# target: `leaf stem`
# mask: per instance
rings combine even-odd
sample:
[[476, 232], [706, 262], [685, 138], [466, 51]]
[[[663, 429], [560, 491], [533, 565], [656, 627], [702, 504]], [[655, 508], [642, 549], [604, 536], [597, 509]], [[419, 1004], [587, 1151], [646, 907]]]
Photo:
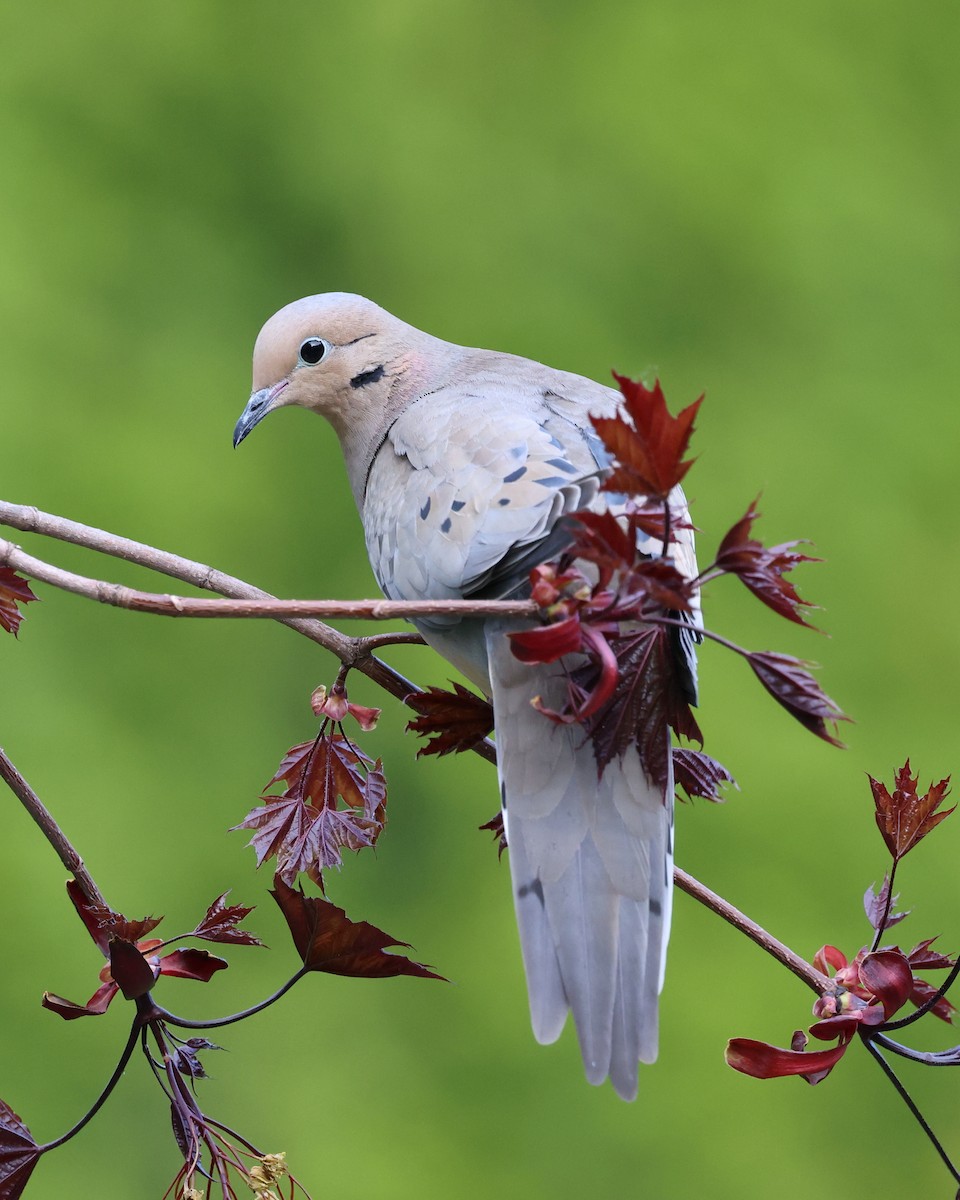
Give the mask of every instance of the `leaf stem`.
[[75, 1136], [89, 1123], [106, 1101], [118, 1083], [129, 1061], [141, 1033], [141, 1022], [138, 1016], [133, 1023], [126, 1043], [116, 1067], [100, 1095], [89, 1110], [73, 1127], [60, 1137], [39, 1147], [39, 1151], [43, 1153], [61, 1146]]
[[209, 1029], [218, 1028], [235, 1023], [262, 1011], [276, 1002], [284, 995], [301, 979], [308, 973], [308, 969], [304, 966], [279, 989], [264, 1000], [244, 1010], [225, 1017], [199, 1021], [183, 1018], [160, 1007], [155, 1008], [154, 1015], [159, 1019], [178, 1028], [195, 1029]]
[[887, 923], [892, 909], [894, 896], [893, 889], [896, 872], [899, 861], [898, 857], [893, 855], [887, 888], [887, 894], [882, 918], [877, 927], [871, 949], [871, 953], [876, 952], [882, 937], [887, 927]]
[[884, 1072], [924, 1132], [955, 1181], [960, 1185], [960, 1175], [938, 1139], [896, 1073], [884, 1057], [871, 1036], [863, 1031], [860, 1031], [861, 1040], [866, 1046], [871, 1055]]

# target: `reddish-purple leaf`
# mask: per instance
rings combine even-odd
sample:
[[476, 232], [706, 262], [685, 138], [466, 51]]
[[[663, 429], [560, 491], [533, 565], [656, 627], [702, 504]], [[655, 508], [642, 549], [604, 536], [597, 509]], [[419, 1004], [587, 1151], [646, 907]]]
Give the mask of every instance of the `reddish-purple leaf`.
[[161, 975], [207, 982], [215, 972], [227, 968], [229, 964], [223, 959], [213, 955], [205, 950], [193, 948], [177, 949], [159, 959], [159, 970]]
[[600, 774], [614, 757], [622, 757], [630, 745], [636, 745], [646, 774], [654, 784], [666, 791], [670, 757], [669, 728], [692, 740], [703, 741], [680, 680], [669, 629], [654, 625], [615, 639], [614, 648], [618, 675], [610, 698], [590, 720], [588, 728]]
[[923, 940], [917, 944], [907, 955], [907, 959], [912, 969], [951, 969], [957, 961], [954, 957], [942, 954], [931, 949], [932, 944], [936, 937]]
[[755, 500], [745, 514], [726, 534], [717, 552], [716, 565], [721, 571], [737, 575], [745, 586], [774, 611], [792, 621], [810, 627], [800, 609], [815, 607], [800, 597], [792, 584], [784, 576], [800, 563], [820, 561], [807, 555], [797, 553], [793, 548], [799, 543], [791, 542], [768, 548], [750, 536], [753, 523], [759, 516]]
[[745, 1038], [734, 1038], [729, 1041], [725, 1053], [725, 1061], [734, 1069], [758, 1079], [766, 1079], [794, 1075], [804, 1076], [810, 1083], [819, 1083], [838, 1062], [847, 1049], [852, 1033], [847, 1033], [833, 1049], [809, 1052], [779, 1048], [767, 1043]]
[[408, 723], [407, 729], [433, 740], [418, 750], [417, 757], [433, 754], [440, 756], [450, 753], [471, 750], [493, 730], [493, 710], [489, 702], [458, 683], [453, 683], [454, 692], [431, 686], [427, 691], [414, 694], [419, 715]]
[[32, 591], [27, 582], [9, 567], [0, 567], [0, 628], [17, 636], [24, 614], [20, 612], [19, 606], [39, 599]]
[[752, 669], [769, 694], [806, 728], [822, 739], [842, 748], [843, 744], [829, 732], [828, 723], [834, 727], [838, 721], [850, 720], [829, 696], [824, 693], [801, 661], [793, 657], [773, 652], [750, 652], [746, 656]]
[[954, 811], [955, 806], [943, 811], [936, 812], [948, 794], [949, 776], [933, 785], [921, 797], [917, 792], [918, 777], [911, 777], [909, 758], [903, 767], [896, 771], [893, 793], [889, 791], [884, 784], [868, 775], [875, 805], [875, 814], [877, 825], [891, 855], [895, 861], [903, 857], [927, 834]]
[[575, 614], [564, 620], [551, 623], [531, 629], [509, 634], [513, 654], [520, 661], [526, 663], [551, 663], [568, 654], [577, 652], [581, 649], [583, 640], [579, 615]]
[[624, 398], [624, 415], [608, 418], [591, 418], [596, 431], [618, 464], [604, 485], [606, 490], [666, 499], [672, 488], [681, 481], [692, 464], [692, 460], [683, 461], [693, 429], [693, 424], [703, 396], [674, 417], [669, 413], [659, 381], [650, 390], [642, 383], [613, 373]]
[[109, 946], [111, 939], [118, 938], [123, 941], [135, 943], [141, 940], [158, 926], [162, 918], [146, 918], [139, 920], [130, 920], [111, 909], [88, 901], [76, 880], [69, 880], [66, 885], [71, 900], [90, 935], [105, 957], [109, 957]]
[[385, 823], [386, 786], [379, 759], [375, 764], [340, 734], [322, 731], [315, 740], [290, 748], [268, 786], [282, 781], [288, 788], [283, 796], [263, 795], [264, 805], [250, 812], [238, 827], [254, 830], [250, 843], [255, 849], [258, 866], [276, 856], [278, 872], [289, 885], [301, 871], [322, 886], [322, 870], [342, 863], [341, 849], [359, 850], [375, 843]]
[[127, 1000], [134, 1000], [146, 994], [154, 985], [156, 977], [154, 970], [136, 945], [114, 936], [109, 943], [110, 974]]
[[860, 986], [878, 998], [882, 1004], [885, 1019], [890, 1020], [909, 998], [913, 985], [913, 975], [907, 959], [901, 952], [892, 949], [872, 952], [865, 956], [859, 966]]
[[193, 932], [192, 936], [221, 943], [255, 946], [264, 946], [263, 942], [250, 932], [238, 928], [239, 924], [253, 911], [253, 907], [225, 904], [226, 896], [230, 893], [224, 892], [209, 907], [204, 917]]
[[[937, 995], [938, 989], [927, 981], [919, 978], [914, 978], [913, 985], [909, 999], [916, 1007], [921, 1007]], [[947, 1023], [953, 1023], [953, 1014], [956, 1010], [955, 1006], [944, 996], [939, 996], [929, 1009], [931, 1013]]]
[[722, 786], [731, 782], [737, 788], [736, 781], [727, 769], [719, 762], [701, 751], [675, 747], [672, 752], [675, 785], [683, 790], [687, 797], [692, 800], [697, 797], [717, 803], [723, 802], [724, 797], [721, 793]]
[[[881, 921], [883, 930], [893, 928], [909, 915], [909, 910], [900, 912], [895, 911], [896, 904], [899, 899], [899, 893], [891, 899], [889, 894], [890, 888], [889, 876], [885, 874], [880, 888], [876, 893], [871, 885], [866, 891], [863, 900], [865, 912], [868, 920], [875, 930], [881, 931]], [[884, 922], [884, 915], [889, 906], [889, 911]]]
[[42, 1007], [54, 1012], [66, 1020], [71, 1020], [86, 1016], [103, 1015], [118, 991], [117, 985], [112, 980], [101, 985], [86, 1004], [82, 1006], [50, 992], [43, 992]]
[[296, 947], [307, 970], [354, 977], [383, 978], [407, 975], [423, 978], [443, 979], [427, 967], [402, 955], [384, 952], [388, 946], [410, 946], [366, 922], [354, 922], [347, 917], [344, 911], [322, 898], [305, 896], [301, 891], [289, 887], [277, 876], [272, 893], [287, 921]]
[[478, 827], [481, 830], [491, 832], [497, 843], [498, 853], [498, 859], [502, 857], [503, 852], [508, 848], [508, 844], [506, 836], [502, 810], [487, 822]]
[[22, 1195], [42, 1151], [19, 1116], [4, 1102], [0, 1100], [0, 1200], [15, 1200]]

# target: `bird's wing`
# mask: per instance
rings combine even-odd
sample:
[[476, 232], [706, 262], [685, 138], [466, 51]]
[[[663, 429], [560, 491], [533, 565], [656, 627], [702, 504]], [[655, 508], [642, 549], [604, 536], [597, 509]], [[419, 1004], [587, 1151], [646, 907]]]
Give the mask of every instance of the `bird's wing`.
[[[588, 1077], [595, 1084], [610, 1076], [619, 1094], [631, 1099], [637, 1091], [637, 1063], [654, 1059], [657, 1045], [657, 1002], [669, 925], [672, 872], [672, 785], [664, 793], [649, 781], [633, 748], [598, 776], [594, 754], [580, 727], [553, 725], [530, 705], [538, 694], [549, 707], [561, 707], [568, 663], [531, 666], [514, 659], [504, 632], [517, 623], [418, 621], [425, 638], [491, 694], [495, 712], [498, 766], [510, 848], [511, 871], [535, 1035], [543, 1042], [555, 1040], [572, 1008]], [[363, 509], [368, 551], [379, 582], [387, 595], [407, 599], [506, 595], [523, 587], [531, 567], [556, 555], [569, 540], [563, 517], [579, 509], [607, 503], [598, 487], [607, 463], [586, 414], [610, 414], [619, 399], [610, 389], [503, 356], [504, 367], [491, 362], [464, 382], [448, 385], [415, 401], [392, 426], [370, 468]], [[686, 530], [677, 557], [692, 560], [692, 537]], [[666, 773], [671, 780], [669, 742], [665, 742]], [[549, 385], [532, 385], [547, 374]]]

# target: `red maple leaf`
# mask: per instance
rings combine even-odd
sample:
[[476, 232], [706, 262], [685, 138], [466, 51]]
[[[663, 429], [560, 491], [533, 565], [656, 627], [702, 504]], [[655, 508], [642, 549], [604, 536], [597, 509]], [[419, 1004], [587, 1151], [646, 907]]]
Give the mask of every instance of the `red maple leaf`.
[[0, 567], [0, 628], [16, 636], [24, 614], [20, 612], [19, 606], [39, 599], [32, 591], [28, 583], [14, 571], [7, 567]]
[[672, 754], [675, 786], [681, 788], [690, 800], [697, 797], [714, 802], [722, 802], [724, 798], [720, 790], [723, 785], [731, 783], [736, 787], [736, 782], [728, 770], [719, 762], [704, 752], [684, 747], [674, 747]]
[[717, 552], [715, 566], [721, 571], [736, 575], [760, 600], [774, 611], [792, 621], [812, 628], [800, 610], [814, 606], [800, 597], [792, 583], [783, 576], [802, 562], [815, 562], [820, 560], [796, 552], [793, 548], [800, 543], [793, 541], [768, 548], [751, 536], [752, 525], [759, 515], [754, 501], [745, 514], [725, 535]]
[[414, 699], [420, 714], [408, 723], [407, 729], [432, 740], [417, 751], [417, 757], [433, 754], [440, 756], [471, 750], [484, 740], [493, 728], [493, 710], [489, 702], [467, 688], [454, 681], [453, 692], [435, 686], [406, 698], [408, 703]]
[[22, 1195], [42, 1151], [21, 1119], [5, 1102], [0, 1101], [0, 1200], [15, 1200]]
[[886, 845], [895, 862], [902, 858], [924, 837], [954, 811], [955, 806], [943, 811], [936, 812], [948, 794], [949, 776], [929, 788], [922, 796], [917, 793], [918, 777], [911, 777], [909, 758], [903, 766], [896, 771], [893, 792], [889, 791], [884, 784], [868, 775], [875, 804], [876, 822]]
[[366, 922], [354, 922], [339, 908], [323, 898], [305, 896], [301, 890], [291, 888], [277, 875], [272, 893], [287, 922], [296, 947], [307, 971], [318, 971], [345, 976], [381, 978], [409, 975], [423, 978], [444, 979], [424, 965], [399, 954], [385, 953], [387, 946], [410, 946]]
[[315, 740], [297, 745], [288, 750], [267, 788], [281, 782], [288, 788], [282, 796], [262, 794], [265, 804], [251, 811], [236, 828], [254, 830], [250, 843], [255, 849], [258, 867], [273, 856], [284, 882], [291, 884], [299, 872], [305, 873], [322, 887], [322, 869], [341, 865], [343, 848], [355, 851], [374, 845], [385, 823], [386, 788], [380, 760], [373, 762], [338, 732], [329, 732], [325, 724]]
[[748, 652], [745, 656], [755, 674], [769, 694], [803, 725], [817, 736], [840, 748], [844, 745], [828, 730], [828, 722], [835, 726], [836, 722], [849, 720], [832, 699], [823, 692], [802, 661], [794, 657], [773, 652]]
[[263, 942], [250, 932], [238, 928], [239, 924], [253, 911], [252, 907], [225, 904], [226, 892], [212, 902], [202, 920], [193, 931], [191, 936], [215, 942], [254, 946], [264, 946]]
[[229, 966], [224, 960], [198, 949], [177, 949], [165, 955], [156, 953], [166, 944], [162, 939], [143, 937], [158, 925], [160, 919], [154, 918], [132, 921], [104, 906], [92, 903], [86, 898], [75, 880], [67, 882], [68, 893], [89, 934], [109, 962], [100, 972], [101, 984], [84, 1006], [49, 992], [43, 993], [42, 1006], [68, 1020], [86, 1016], [102, 1015], [118, 992], [122, 991], [126, 999], [135, 999], [149, 991], [159, 976], [164, 975], [207, 982], [215, 972]]
[[683, 461], [693, 430], [693, 423], [703, 398], [702, 396], [674, 417], [669, 413], [659, 381], [650, 390], [642, 383], [613, 373], [624, 398], [624, 413], [611, 418], [592, 418], [592, 422], [603, 442], [617, 460], [617, 464], [603, 486], [605, 490], [645, 496], [665, 501], [672, 488], [682, 480], [693, 461]]

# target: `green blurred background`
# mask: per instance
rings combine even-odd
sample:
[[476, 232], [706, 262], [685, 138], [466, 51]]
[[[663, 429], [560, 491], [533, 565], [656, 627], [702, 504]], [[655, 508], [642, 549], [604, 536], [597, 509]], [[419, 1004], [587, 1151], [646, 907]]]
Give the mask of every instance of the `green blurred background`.
[[[354, 289], [448, 340], [507, 349], [604, 380], [610, 370], [659, 372], [675, 409], [707, 389], [690, 488], [705, 555], [761, 488], [767, 540], [810, 537], [826, 561], [800, 578], [831, 638], [786, 627], [728, 580], [708, 597], [709, 623], [737, 640], [819, 659], [824, 685], [855, 718], [844, 754], [814, 740], [763, 696], [744, 667], [710, 646], [702, 653], [703, 728], [742, 786], [722, 808], [699, 805], [679, 813], [679, 861], [806, 955], [828, 940], [852, 953], [867, 935], [859, 897], [885, 868], [864, 772], [887, 777], [909, 753], [925, 784], [960, 765], [953, 737], [957, 667], [956, 354], [960, 268], [956, 3], [652, 0], [642, 3], [458, 3], [453, 0], [140, 6], [103, 2], [3, 6], [0, 225], [1, 494], [207, 561], [288, 596], [363, 596], [375, 592], [332, 432], [299, 410], [272, 419], [235, 455], [229, 435], [249, 392], [249, 353], [260, 323], [285, 301], [316, 291]], [[386, 759], [392, 819], [377, 856], [351, 861], [330, 886], [333, 899], [414, 944], [453, 984], [310, 979], [265, 1016], [223, 1032], [201, 1103], [269, 1150], [283, 1149], [315, 1197], [525, 1196], [800, 1197], [834, 1182], [875, 1196], [950, 1195], [949, 1179], [875, 1066], [857, 1052], [822, 1086], [746, 1080], [722, 1064], [725, 1038], [747, 1034], [783, 1043], [809, 1019], [809, 992], [683, 895], [677, 901], [660, 1055], [632, 1106], [584, 1083], [572, 1034], [547, 1050], [530, 1036], [505, 866], [476, 827], [496, 809], [493, 772], [470, 757], [417, 764], [400, 709], [390, 702], [367, 746]], [[334, 677], [332, 660], [272, 623], [170, 621], [111, 610], [42, 588], [18, 641], [2, 638], [2, 743], [64, 824], [112, 903], [133, 915], [166, 912], [166, 933], [189, 927], [220, 890], [259, 906], [250, 923], [275, 948], [232, 952], [233, 969], [206, 987], [164, 982], [160, 999], [188, 1015], [213, 1015], [261, 997], [292, 968], [293, 953], [236, 824], [288, 745], [311, 735], [310, 688]], [[85, 1000], [101, 964], [62, 895], [63, 869], [9, 796], [4, 824], [0, 1093], [44, 1140], [67, 1128], [97, 1092], [124, 1037], [124, 1013], [68, 1026], [38, 1007], [43, 987]], [[29, 1196], [159, 1197], [178, 1164], [161, 1096], [138, 1061], [84, 1136], [39, 1165]], [[949, 823], [904, 866], [905, 942], [941, 931], [947, 949], [960, 943], [956, 864], [960, 826]], [[82, 572], [163, 590], [165, 583], [122, 564], [14, 533], [31, 550]], [[955, 1079], [904, 1071], [948, 1145], [960, 1153]], [[390, 657], [417, 680], [443, 682], [450, 673], [425, 650]], [[358, 680], [353, 698], [375, 703], [375, 691]]]

